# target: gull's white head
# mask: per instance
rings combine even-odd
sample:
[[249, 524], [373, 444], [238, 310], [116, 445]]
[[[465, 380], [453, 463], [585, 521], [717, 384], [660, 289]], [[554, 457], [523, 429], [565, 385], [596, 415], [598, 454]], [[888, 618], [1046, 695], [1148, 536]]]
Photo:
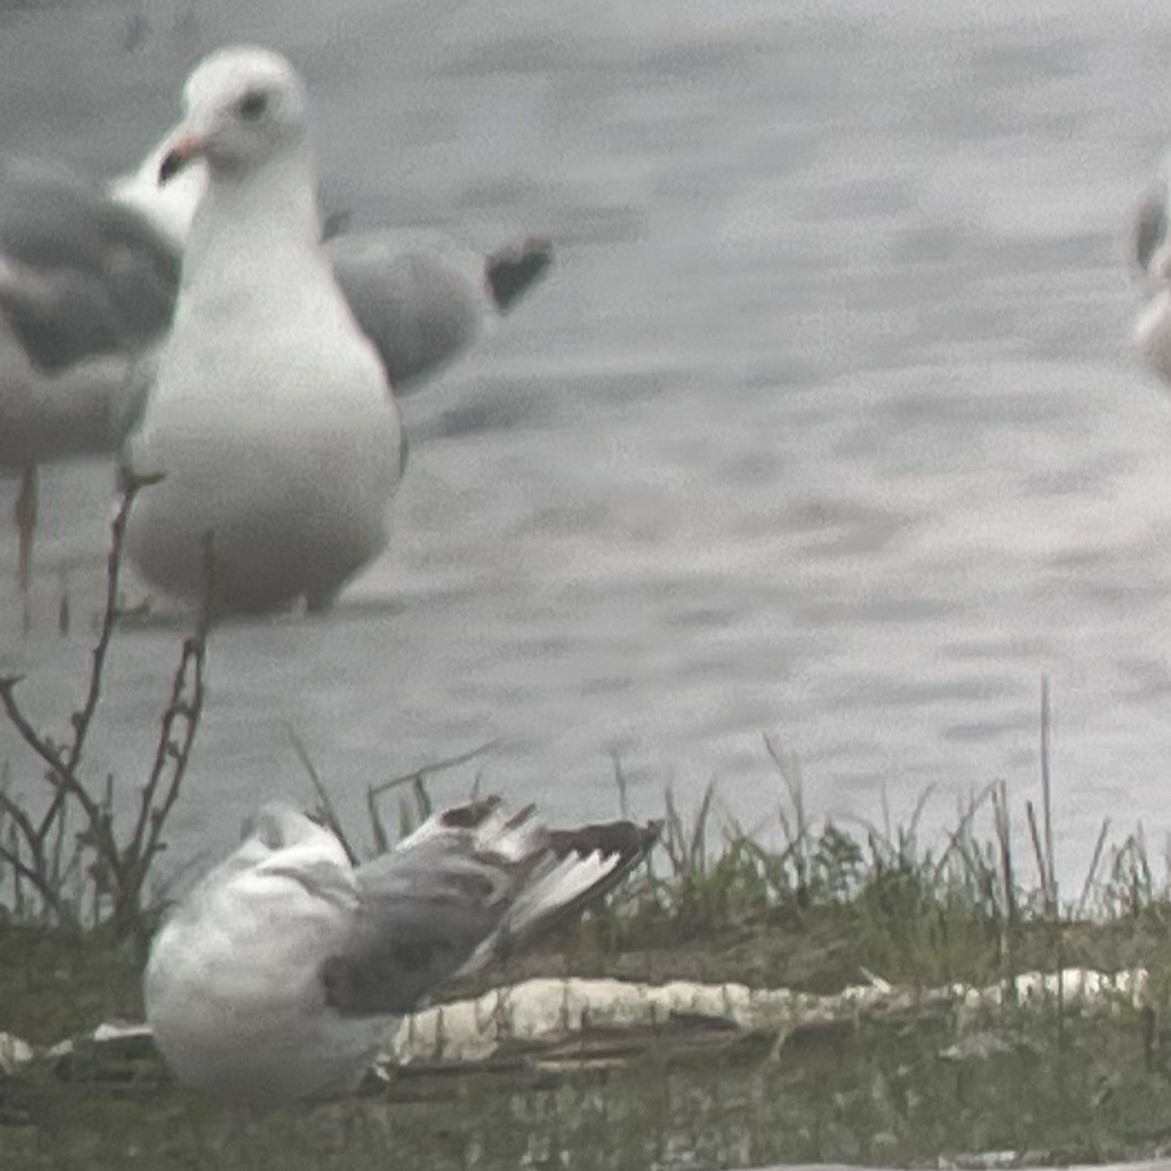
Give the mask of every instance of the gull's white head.
[[292, 806], [282, 801], [269, 801], [244, 822], [241, 835], [242, 841], [255, 839], [260, 848], [271, 853], [320, 837], [325, 831], [322, 826]]
[[184, 89], [185, 118], [159, 165], [159, 181], [164, 184], [194, 159], [204, 159], [212, 178], [232, 178], [253, 172], [301, 146], [308, 134], [308, 102], [305, 87], [294, 69], [282, 56], [270, 50], [248, 46], [232, 46], [218, 50], [204, 59], [191, 74]]
[[351, 863], [343, 845], [332, 831], [283, 801], [271, 801], [260, 808], [242, 827], [240, 845], [214, 870], [220, 881], [234, 880], [241, 875], [279, 873], [303, 867], [318, 869], [323, 865], [337, 871], [327, 882], [339, 885], [343, 891], [348, 890]]
[[206, 168], [200, 159], [194, 159], [164, 185], [160, 185], [159, 176], [162, 161], [170, 151], [177, 133], [171, 131], [162, 142], [156, 145], [134, 171], [117, 177], [110, 182], [110, 192], [113, 198], [143, 216], [180, 252], [184, 248], [190, 227], [207, 185]]

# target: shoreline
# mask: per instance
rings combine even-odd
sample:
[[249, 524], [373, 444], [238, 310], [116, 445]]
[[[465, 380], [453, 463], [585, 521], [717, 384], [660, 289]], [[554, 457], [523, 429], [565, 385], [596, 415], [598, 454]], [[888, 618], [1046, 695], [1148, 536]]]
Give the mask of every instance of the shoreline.
[[[933, 1165], [993, 1158], [992, 1166], [1147, 1157], [1171, 1150], [1171, 1044], [1161, 1025], [1171, 998], [1171, 873], [1156, 874], [1141, 831], [1113, 839], [1106, 819], [1075, 898], [1061, 890], [1055, 866], [1047, 688], [1042, 687], [1039, 792], [1017, 812], [1002, 781], [975, 793], [942, 839], [921, 840], [922, 799], [907, 824], [843, 824], [809, 815], [799, 767], [766, 737], [780, 840], [766, 841], [721, 812], [715, 781], [688, 815], [666, 790], [659, 844], [607, 901], [547, 939], [541, 949], [498, 965], [475, 981], [453, 985], [410, 1026], [423, 1048], [402, 1050], [360, 1094], [268, 1114], [245, 1113], [179, 1086], [164, 1070], [141, 1026], [119, 1031], [110, 1021], [142, 1021], [141, 970], [165, 901], [156, 870], [199, 731], [208, 626], [183, 641], [138, 817], [128, 823], [114, 803], [115, 780], [89, 775], [83, 748], [100, 706], [105, 653], [120, 623], [120, 522], [115, 523], [104, 612], [83, 704], [61, 746], [23, 715], [15, 676], [0, 680], [5, 715], [39, 759], [53, 814], [30, 815], [17, 789], [0, 789], [0, 1047], [0, 1168], [9, 1138], [24, 1167], [112, 1167], [193, 1167], [215, 1149], [218, 1167], [301, 1167], [383, 1168], [391, 1148], [406, 1171], [481, 1164], [467, 1152], [495, 1150], [496, 1166], [561, 1166], [568, 1151], [576, 1171], [644, 1165], [675, 1165], [663, 1153], [677, 1149], [705, 1165], [748, 1167], [776, 1161]], [[365, 838], [384, 851], [433, 812], [429, 780], [478, 756], [474, 752], [368, 787]], [[313, 761], [300, 750], [319, 816], [356, 858]], [[618, 813], [627, 808], [626, 776], [615, 761]], [[448, 1061], [460, 1044], [479, 1061]]]

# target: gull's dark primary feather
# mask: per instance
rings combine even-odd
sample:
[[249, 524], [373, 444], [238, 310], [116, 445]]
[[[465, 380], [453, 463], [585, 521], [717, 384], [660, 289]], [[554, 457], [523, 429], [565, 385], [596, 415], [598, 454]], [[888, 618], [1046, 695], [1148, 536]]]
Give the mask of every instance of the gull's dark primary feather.
[[553, 261], [553, 249], [551, 241], [542, 237], [530, 237], [518, 245], [508, 246], [488, 256], [485, 267], [486, 279], [500, 313], [508, 313], [547, 272]]

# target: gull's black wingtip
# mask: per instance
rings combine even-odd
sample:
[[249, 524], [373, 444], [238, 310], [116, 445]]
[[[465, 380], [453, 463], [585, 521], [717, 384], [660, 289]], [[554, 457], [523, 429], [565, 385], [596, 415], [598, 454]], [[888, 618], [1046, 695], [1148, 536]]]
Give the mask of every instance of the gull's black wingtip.
[[529, 237], [519, 244], [508, 246], [486, 257], [485, 274], [494, 302], [501, 313], [508, 313], [545, 274], [552, 264], [554, 253], [552, 242], [545, 237]]

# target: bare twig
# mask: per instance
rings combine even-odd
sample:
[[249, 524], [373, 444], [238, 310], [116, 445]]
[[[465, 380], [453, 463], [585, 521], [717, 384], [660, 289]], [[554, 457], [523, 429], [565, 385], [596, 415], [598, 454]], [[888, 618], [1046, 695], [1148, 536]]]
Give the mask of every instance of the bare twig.
[[32, 820], [18, 802], [8, 794], [6, 790], [0, 788], [0, 810], [6, 814], [13, 824], [12, 829], [18, 831], [27, 843], [32, 855], [32, 860], [39, 870], [43, 868], [43, 846], [38, 842]]
[[[133, 917], [140, 910], [142, 891], [154, 860], [166, 847], [162, 834], [181, 790], [201, 716], [205, 694], [206, 626], [184, 642], [181, 659], [173, 681], [171, 699], [162, 719], [158, 747], [150, 776], [141, 794], [140, 812], [131, 846], [135, 853], [131, 855], [132, 868], [124, 879], [123, 898], [128, 901], [124, 911]], [[183, 728], [177, 740], [172, 737], [178, 724]], [[155, 802], [160, 789], [164, 789], [162, 800]]]
[[[94, 925], [111, 921], [117, 936], [126, 935], [142, 926], [143, 893], [153, 862], [164, 849], [163, 830], [179, 795], [203, 707], [205, 663], [213, 584], [210, 537], [205, 550], [207, 592], [195, 633], [185, 640], [163, 716], [152, 766], [139, 795], [138, 811], [125, 846], [120, 845], [114, 822], [114, 782], [108, 775], [103, 788], [88, 787], [79, 776], [79, 768], [101, 699], [103, 678], [112, 637], [122, 615], [119, 592], [126, 524], [137, 493], [160, 477], [139, 477], [123, 472], [121, 502], [111, 528], [111, 548], [107, 563], [106, 600], [82, 706], [71, 715], [71, 740], [61, 748], [36, 729], [15, 697], [20, 676], [0, 677], [0, 707], [27, 746], [47, 767], [45, 777], [53, 796], [39, 822], [29, 815], [15, 799], [0, 791], [0, 812], [8, 818], [13, 845], [0, 846], [0, 858], [35, 890], [44, 907], [56, 920], [78, 919], [77, 910]], [[85, 825], [74, 837], [69, 861], [63, 862], [69, 808], [75, 804], [82, 812]], [[80, 884], [71, 901], [66, 889], [72, 880]]]
[[194, 634], [184, 641], [178, 665], [172, 679], [169, 699], [160, 722], [160, 730], [151, 770], [139, 796], [139, 809], [128, 846], [122, 851], [114, 850], [117, 887], [114, 922], [120, 931], [129, 930], [139, 918], [142, 907], [142, 892], [155, 857], [167, 847], [161, 835], [182, 787], [204, 703], [206, 651], [210, 628], [214, 582], [214, 559], [210, 534], [204, 542], [205, 591]]
[[[387, 792], [409, 786], [414, 790], [417, 808], [426, 816], [430, 809], [430, 800], [424, 783], [425, 778], [435, 773], [451, 769], [474, 760], [495, 748], [500, 743], [497, 738], [466, 752], [425, 765], [412, 771], [368, 787], [366, 799], [368, 814], [374, 839], [375, 853], [385, 853], [390, 847], [390, 837], [383, 822], [378, 805], [379, 799]], [[402, 822], [404, 809], [400, 807], [400, 822]]]
[[[15, 697], [15, 688], [22, 680], [22, 676], [0, 677], [0, 702], [10, 722], [24, 741], [48, 766], [47, 778], [56, 791], [50, 811], [54, 816], [68, 796], [76, 799], [93, 823], [99, 819], [97, 806], [52, 744], [39, 733], [24, 714]], [[36, 831], [37, 840], [44, 841], [53, 819], [47, 814]]]
[[471, 761], [495, 749], [500, 743], [498, 737], [475, 748], [454, 756], [429, 763], [421, 767], [371, 786], [369, 791], [376, 797], [390, 790], [408, 785], [413, 785], [417, 779], [454, 768]]
[[[62, 770], [63, 788], [58, 791], [42, 819], [40, 830], [42, 838], [60, 813], [68, 791], [77, 785], [74, 773], [81, 758], [100, 698], [102, 677], [111, 639], [120, 616], [119, 589], [127, 520], [135, 499], [141, 490], [159, 481], [160, 475], [137, 476], [122, 468], [120, 476], [122, 494], [118, 510], [111, 525], [111, 546], [107, 561], [107, 583], [105, 603], [97, 641], [92, 652], [92, 663], [86, 695], [82, 707], [72, 717], [73, 738], [65, 760], [54, 765]], [[86, 808], [87, 815], [93, 820], [90, 808]]]
[[[6, 793], [0, 791], [0, 807], [13, 821], [10, 845], [0, 845], [0, 860], [7, 862], [18, 879], [26, 880], [36, 891], [52, 914], [60, 920], [68, 918], [64, 904], [53, 884], [49, 879], [41, 857], [34, 853], [31, 821], [15, 801]], [[20, 855], [19, 843], [22, 839], [26, 841], [31, 854], [29, 862], [25, 862]]]

